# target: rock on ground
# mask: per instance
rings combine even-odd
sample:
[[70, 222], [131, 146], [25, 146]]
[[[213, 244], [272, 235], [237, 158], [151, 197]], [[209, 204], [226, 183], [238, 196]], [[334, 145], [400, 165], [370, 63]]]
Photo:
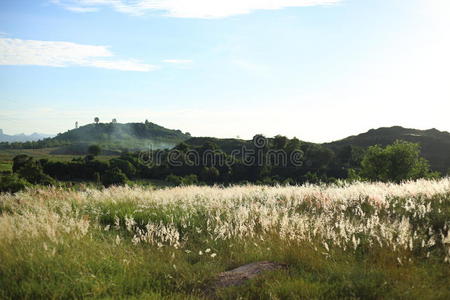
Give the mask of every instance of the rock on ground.
[[260, 262], [256, 262], [241, 266], [232, 270], [220, 273], [217, 277], [215, 281], [209, 289], [208, 294], [212, 293], [218, 288], [222, 288], [241, 285], [247, 281], [260, 275], [266, 271], [271, 271], [286, 268], [286, 265], [278, 263], [266, 261], [262, 261]]

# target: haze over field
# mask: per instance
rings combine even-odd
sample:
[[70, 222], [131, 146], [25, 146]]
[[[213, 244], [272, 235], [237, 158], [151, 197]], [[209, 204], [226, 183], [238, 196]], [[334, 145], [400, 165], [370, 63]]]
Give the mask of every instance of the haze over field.
[[450, 93], [448, 82], [450, 66], [450, 3], [445, 0], [411, 0], [379, 1], [357, 0], [213, 1], [191, 1], [188, 7], [183, 1], [41, 0], [37, 1], [8, 0], [0, 2], [0, 127], [10, 134], [40, 132], [55, 134], [73, 128], [76, 120], [81, 125], [90, 124], [95, 115], [104, 123], [116, 118], [121, 122], [142, 122], [146, 119], [169, 128], [179, 128], [198, 136], [235, 137], [250, 138], [257, 132], [272, 136], [279, 133], [315, 142], [327, 142], [383, 126], [399, 125], [410, 128], [450, 130], [450, 122], [448, 117]]

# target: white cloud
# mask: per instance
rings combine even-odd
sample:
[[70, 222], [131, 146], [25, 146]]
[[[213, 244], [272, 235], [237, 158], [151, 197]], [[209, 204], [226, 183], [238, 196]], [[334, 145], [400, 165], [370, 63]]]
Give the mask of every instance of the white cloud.
[[152, 65], [141, 63], [135, 60], [130, 59], [126, 60], [115, 60], [113, 54], [107, 47], [103, 46], [85, 45], [68, 42], [42, 41], [5, 38], [0, 38], [0, 65], [31, 65], [60, 67], [77, 66], [92, 67], [128, 71], [133, 71], [148, 72], [157, 68]]
[[186, 59], [185, 59], [166, 59], [161, 62], [172, 64], [190, 64], [194, 61]]
[[238, 67], [248, 72], [250, 72], [258, 74], [267, 74], [269, 71], [269, 67], [266, 65], [258, 63], [250, 62], [249, 60], [241, 59], [233, 59], [231, 62]]
[[117, 11], [124, 13], [136, 15], [141, 15], [147, 12], [160, 12], [167, 16], [183, 18], [220, 18], [242, 14], [247, 14], [257, 10], [276, 10], [291, 7], [302, 7], [335, 4], [343, 0], [50, 0], [54, 3], [71, 10], [78, 7], [78, 11], [89, 11], [103, 7], [111, 7]]
[[65, 10], [66, 9], [70, 11], [82, 13], [89, 12], [93, 12], [98, 11], [98, 8], [93, 7], [89, 7], [71, 6], [65, 6]]

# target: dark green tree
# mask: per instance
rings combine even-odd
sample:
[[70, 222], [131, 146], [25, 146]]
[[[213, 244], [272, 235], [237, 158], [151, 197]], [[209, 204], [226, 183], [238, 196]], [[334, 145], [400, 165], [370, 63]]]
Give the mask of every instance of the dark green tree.
[[26, 180], [21, 178], [16, 174], [10, 174], [6, 175], [0, 175], [0, 192], [3, 192], [14, 193], [24, 189], [30, 185]]
[[220, 175], [220, 173], [218, 169], [214, 167], [203, 167], [201, 171], [200, 172], [200, 179], [205, 182], [210, 183], [216, 182], [218, 179]]
[[395, 143], [384, 148], [378, 145], [369, 147], [361, 162], [362, 171], [361, 172], [362, 176], [371, 181], [381, 181], [385, 182], [392, 181], [397, 183], [402, 181], [428, 177], [431, 175], [428, 161], [420, 156], [420, 148], [419, 144], [402, 141], [396, 141]]
[[272, 141], [273, 147], [275, 149], [280, 150], [284, 150], [286, 147], [288, 143], [288, 138], [284, 136], [280, 135], [278, 135], [274, 137]]
[[54, 185], [55, 183], [54, 179], [48, 175], [44, 173], [42, 168], [40, 164], [39, 163], [32, 160], [30, 160], [23, 166], [17, 171], [17, 173], [20, 177], [25, 179], [29, 182], [33, 184], [50, 185]]
[[89, 155], [95, 156], [94, 157], [99, 155], [101, 152], [101, 147], [97, 145], [91, 145], [90, 147], [89, 145], [88, 151]]
[[286, 146], [287, 151], [290, 152], [298, 150], [301, 150], [301, 146], [302, 144], [300, 140], [295, 137], [293, 139], [289, 140]]
[[123, 159], [117, 158], [115, 158], [110, 160], [110, 166], [113, 168], [117, 167], [118, 168], [129, 178], [134, 178], [136, 174], [137, 170], [136, 170], [135, 166], [128, 161]]
[[102, 184], [107, 187], [109, 186], [116, 185], [122, 185], [126, 184], [127, 180], [127, 178], [125, 174], [118, 168], [117, 167], [113, 167], [113, 168], [108, 169], [101, 177]]
[[22, 154], [15, 156], [13, 159], [13, 164], [12, 169], [15, 174], [16, 171], [17, 173], [19, 169], [23, 167], [32, 160], [32, 157], [29, 156], [24, 154]]

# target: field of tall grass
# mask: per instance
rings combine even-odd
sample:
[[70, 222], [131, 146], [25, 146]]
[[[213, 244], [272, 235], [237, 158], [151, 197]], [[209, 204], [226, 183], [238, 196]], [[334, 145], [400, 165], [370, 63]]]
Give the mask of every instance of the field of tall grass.
[[233, 187], [178, 187], [157, 190], [139, 187], [113, 187], [101, 190], [93, 189], [71, 190], [59, 188], [30, 189], [21, 193], [0, 195], [0, 299], [78, 299], [82, 298], [181, 299], [201, 299], [212, 296], [205, 292], [219, 273], [250, 262], [271, 261], [286, 264], [286, 269], [267, 273], [240, 286], [216, 290], [214, 298], [226, 299], [450, 299], [450, 177], [439, 180], [423, 180], [399, 184], [361, 183], [322, 186], [310, 185], [294, 187], [237, 186]]

